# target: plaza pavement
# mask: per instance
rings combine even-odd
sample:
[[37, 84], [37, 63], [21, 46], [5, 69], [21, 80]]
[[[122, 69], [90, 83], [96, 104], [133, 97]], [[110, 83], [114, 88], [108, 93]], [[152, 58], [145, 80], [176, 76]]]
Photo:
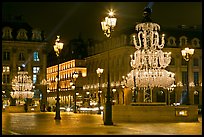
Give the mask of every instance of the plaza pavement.
[[95, 114], [79, 113], [75, 114], [71, 112], [61, 112], [61, 120], [54, 120], [55, 112], [50, 112], [28, 113], [10, 113], [2, 112], [2, 135], [202, 135], [202, 116], [199, 116], [199, 122], [190, 122], [186, 123], [182, 122], [174, 123], [115, 123], [111, 126], [107, 126], [103, 124], [103, 119], [102, 115]]

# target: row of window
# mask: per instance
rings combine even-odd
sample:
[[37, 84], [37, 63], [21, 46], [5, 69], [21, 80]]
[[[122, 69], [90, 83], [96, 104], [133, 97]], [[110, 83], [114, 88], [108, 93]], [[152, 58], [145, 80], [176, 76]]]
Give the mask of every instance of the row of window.
[[[4, 27], [3, 29], [3, 33], [2, 38], [5, 39], [11, 39], [13, 38], [12, 33], [12, 28], [8, 27]], [[27, 31], [24, 29], [20, 29], [19, 28], [18, 33], [16, 37], [16, 39], [21, 40], [28, 40]], [[42, 40], [41, 33], [41, 31], [37, 29], [33, 29], [32, 32], [32, 40]]]
[[[3, 66], [3, 73], [2, 82], [5, 83], [10, 83], [10, 77], [9, 79], [10, 73], [9, 75], [10, 71], [10, 67], [8, 66]], [[39, 66], [35, 66], [34, 68], [33, 66], [33, 82], [34, 84], [38, 81], [37, 80], [38, 76], [37, 78], [39, 71], [40, 73], [40, 67]], [[18, 67], [18, 70], [20, 70], [20, 67]]]
[[[199, 85], [199, 72], [193, 72], [194, 80], [194, 84], [195, 86]], [[187, 77], [188, 75], [186, 71], [182, 71], [182, 84], [185, 85], [187, 84]]]
[[[59, 68], [60, 66], [60, 71], [64, 70], [75, 67], [75, 62], [71, 61], [73, 62], [67, 61], [70, 63], [66, 63], [60, 64]], [[56, 72], [58, 71], [58, 67], [54, 66], [47, 68], [47, 73], [51, 73]]]
[[[193, 66], [199, 66], [199, 59], [197, 58], [193, 58]], [[185, 61], [182, 57], [181, 64], [182, 66], [187, 65], [187, 61]], [[171, 65], [175, 65], [175, 58], [171, 58], [170, 66]]]
[[[9, 51], [4, 51], [3, 54], [3, 58], [1, 58], [5, 61], [10, 61], [10, 57], [11, 55]], [[34, 52], [33, 55], [33, 61], [40, 61], [39, 57], [39, 53], [38, 52]], [[19, 61], [25, 61], [25, 54], [22, 52], [20, 52], [18, 58]]]
[[[176, 38], [172, 36], [168, 38], [167, 41], [167, 45], [176, 46]], [[191, 41], [191, 45], [193, 45], [193, 47], [200, 47], [200, 42], [199, 44], [200, 40], [197, 38], [193, 38]], [[188, 40], [186, 36], [181, 36], [179, 40], [181, 42], [179, 44], [180, 46], [187, 45], [187, 40]]]

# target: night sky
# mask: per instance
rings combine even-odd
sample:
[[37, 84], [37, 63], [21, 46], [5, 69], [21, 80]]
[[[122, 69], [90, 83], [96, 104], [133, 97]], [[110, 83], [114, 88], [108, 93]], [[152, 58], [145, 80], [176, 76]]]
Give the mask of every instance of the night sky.
[[111, 8], [115, 10], [117, 19], [117, 25], [115, 29], [116, 32], [128, 27], [134, 26], [136, 22], [140, 22], [142, 18], [144, 8], [149, 5], [152, 9], [152, 17], [153, 21], [161, 25], [166, 26], [191, 25], [190, 26], [198, 25], [202, 25], [202, 2], [3, 2], [2, 5], [2, 15], [3, 19], [9, 16], [22, 16], [24, 20], [28, 22], [33, 28], [39, 28], [47, 33], [46, 34], [47, 40], [54, 43], [55, 38], [56, 40], [56, 35], [60, 35], [64, 42], [65, 43], [74, 38], [77, 38], [80, 34], [83, 39], [91, 38], [101, 40], [105, 38], [101, 29], [100, 23], [104, 18], [107, 14], [109, 9]]

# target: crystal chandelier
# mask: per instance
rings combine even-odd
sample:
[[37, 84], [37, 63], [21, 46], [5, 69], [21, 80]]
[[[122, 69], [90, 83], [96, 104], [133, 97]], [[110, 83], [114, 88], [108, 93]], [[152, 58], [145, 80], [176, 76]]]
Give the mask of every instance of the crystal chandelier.
[[162, 87], [167, 89], [167, 88], [171, 87], [172, 83], [173, 85], [175, 80], [174, 78], [175, 74], [164, 69], [170, 64], [171, 60], [171, 52], [163, 52], [162, 50], [164, 46], [165, 42], [164, 38], [165, 34], [162, 34], [161, 42], [160, 43], [159, 35], [158, 31], [160, 31], [160, 27], [157, 23], [149, 22], [151, 19], [146, 22], [140, 23], [136, 25], [136, 27], [137, 35], [133, 35], [133, 43], [136, 49], [136, 50], [133, 55], [129, 55], [131, 59], [130, 64], [132, 68], [131, 72], [127, 75], [127, 81], [126, 86], [132, 88], [134, 85], [134, 77], [136, 78], [135, 83], [136, 87], [145, 89], [144, 90], [144, 95], [148, 95], [143, 97], [145, 101], [149, 101], [151, 102], [152, 95], [150, 90], [154, 87]]
[[34, 94], [35, 93], [31, 91], [33, 87], [33, 84], [30, 76], [28, 76], [28, 72], [24, 71], [22, 71], [18, 72], [18, 75], [13, 78], [12, 81], [12, 89], [15, 91], [11, 92], [12, 99], [13, 98], [22, 99], [29, 98], [33, 98]]

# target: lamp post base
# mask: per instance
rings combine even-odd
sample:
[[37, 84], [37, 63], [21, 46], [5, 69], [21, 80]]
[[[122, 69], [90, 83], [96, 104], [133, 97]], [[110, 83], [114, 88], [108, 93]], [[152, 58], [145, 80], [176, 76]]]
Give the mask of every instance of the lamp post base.
[[106, 122], [105, 120], [104, 125], [113, 125], [113, 122], [112, 121], [108, 121]]
[[60, 114], [60, 103], [59, 102], [60, 98], [58, 97], [55, 99], [57, 100], [56, 107], [56, 114], [54, 119], [56, 120], [60, 120], [61, 119]]
[[104, 125], [113, 125], [112, 118], [112, 106], [110, 102], [106, 102], [106, 104], [104, 114]]
[[60, 114], [59, 110], [56, 110], [56, 114], [54, 119], [57, 120], [61, 120]]
[[100, 109], [97, 113], [97, 114], [101, 114], [101, 113]]
[[61, 120], [61, 117], [56, 117], [53, 119], [57, 120]]

